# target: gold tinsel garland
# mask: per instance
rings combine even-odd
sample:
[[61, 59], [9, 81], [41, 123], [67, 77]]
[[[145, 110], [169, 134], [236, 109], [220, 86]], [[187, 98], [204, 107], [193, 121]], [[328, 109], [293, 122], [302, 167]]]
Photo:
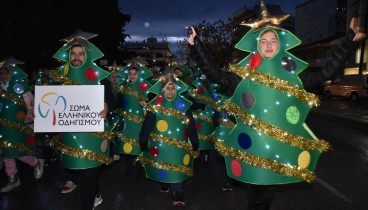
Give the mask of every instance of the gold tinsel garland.
[[2, 89], [0, 89], [0, 93], [1, 97], [11, 101], [13, 101], [20, 105], [21, 106], [25, 107], [26, 109], [26, 105], [23, 99], [14, 94], [9, 93], [6, 91]]
[[202, 140], [212, 142], [213, 140], [211, 134], [210, 136], [206, 135], [198, 134], [198, 138]]
[[172, 108], [166, 108], [156, 105], [146, 104], [146, 109], [152, 112], [159, 112], [165, 115], [169, 116], [173, 116], [179, 119], [184, 122], [184, 123], [189, 124], [189, 120], [184, 114], [184, 113], [178, 111]]
[[117, 133], [117, 136], [120, 141], [128, 143], [134, 146], [139, 147], [139, 143], [138, 140], [136, 140], [132, 138], [130, 138], [120, 133]]
[[289, 81], [282, 80], [273, 76], [269, 74], [257, 71], [257, 70], [244, 67], [234, 64], [235, 65], [230, 65], [230, 70], [239, 76], [243, 78], [248, 78], [252, 80], [262, 84], [269, 87], [280, 90], [282, 92], [290, 94], [297, 98], [303, 103], [308, 104], [311, 106], [319, 106], [320, 102], [318, 97], [314, 94], [306, 92], [305, 90], [295, 85], [288, 82]]
[[210, 98], [206, 96], [201, 95], [195, 92], [191, 91], [190, 93], [190, 97], [191, 96], [194, 98], [196, 98], [200, 100], [205, 101], [211, 104], [213, 108], [217, 110], [219, 106], [214, 99]]
[[202, 119], [200, 120], [205, 121], [210, 124], [213, 125], [213, 122], [211, 118], [200, 114], [197, 114], [193, 113], [193, 117], [195, 118]]
[[158, 135], [152, 132], [151, 132], [149, 136], [153, 141], [156, 141], [180, 148], [187, 150], [193, 157], [197, 158], [198, 156], [198, 152], [193, 150], [189, 143], [184, 142], [176, 139], [174, 138], [166, 137]]
[[136, 123], [141, 124], [143, 123], [144, 119], [140, 117], [135, 115], [122, 110], [123, 109], [118, 108], [120, 109], [117, 109], [116, 111], [119, 115]]
[[57, 145], [60, 151], [64, 154], [66, 154], [73, 157], [78, 158], [88, 159], [89, 160], [94, 161], [105, 164], [110, 164], [112, 161], [113, 160], [109, 157], [108, 156], [96, 153], [89, 150], [81, 150], [68, 146], [65, 145], [59, 142], [57, 142]]
[[194, 170], [184, 166], [179, 165], [175, 165], [161, 162], [156, 161], [146, 158], [142, 156], [138, 156], [138, 158], [137, 158], [142, 164], [150, 166], [155, 168], [162, 169], [169, 171], [178, 172], [186, 175], [192, 177], [194, 176]]
[[106, 132], [90, 132], [86, 133], [94, 136], [95, 136], [99, 138], [108, 140], [109, 141], [113, 139], [116, 135], [114, 132], [110, 132], [104, 131]]
[[248, 154], [239, 150], [227, 146], [222, 143], [217, 141], [215, 144], [217, 151], [223, 156], [229, 156], [239, 161], [249, 165], [271, 171], [290, 177], [297, 177], [309, 183], [314, 181], [316, 177], [314, 173], [306, 169], [302, 169], [297, 166], [293, 166], [286, 164], [278, 162], [278, 161], [266, 158], [258, 157], [252, 154]]
[[32, 129], [26, 125], [19, 124], [14, 122], [12, 122], [2, 118], [0, 118], [0, 125], [6, 127], [13, 129], [15, 129], [26, 134], [30, 136], [34, 136], [34, 133]]
[[1, 140], [0, 143], [0, 147], [12, 149], [15, 149], [25, 153], [29, 155], [35, 156], [35, 152], [29, 149], [25, 146], [19, 143], [17, 143], [5, 140]]
[[67, 78], [68, 77], [65, 77], [60, 74], [55, 70], [50, 70], [50, 75], [54, 80], [59, 82], [64, 85], [81, 85], [81, 83], [76, 82]]
[[124, 87], [124, 86], [122, 87], [115, 87], [117, 88], [116, 91], [117, 92], [124, 94], [130, 95], [136, 98], [141, 101], [145, 101], [147, 99], [142, 94], [135, 90], [129, 87]]
[[248, 125], [253, 129], [257, 131], [265, 134], [270, 137], [289, 145], [297, 147], [303, 150], [308, 150], [324, 152], [329, 151], [330, 147], [329, 143], [323, 140], [308, 139], [288, 132], [271, 124], [255, 118], [248, 113], [244, 112], [240, 107], [235, 104], [230, 102], [226, 100], [224, 108], [230, 113], [234, 116], [241, 120], [244, 124]]
[[219, 122], [219, 124], [224, 126], [230, 129], [231, 129], [236, 125], [234, 123], [229, 120], [220, 119]]

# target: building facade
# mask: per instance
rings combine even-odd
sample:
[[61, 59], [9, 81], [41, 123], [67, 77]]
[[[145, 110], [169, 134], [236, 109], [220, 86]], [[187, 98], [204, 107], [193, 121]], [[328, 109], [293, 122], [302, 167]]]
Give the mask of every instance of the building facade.
[[164, 39], [163, 38], [160, 42], [154, 37], [150, 37], [143, 41], [139, 42], [127, 42], [125, 46], [125, 50], [132, 53], [132, 57], [140, 56], [141, 57], [146, 60], [150, 67], [157, 66], [163, 67], [165, 64], [169, 63], [172, 58], [173, 60], [173, 55], [171, 52], [170, 44]]

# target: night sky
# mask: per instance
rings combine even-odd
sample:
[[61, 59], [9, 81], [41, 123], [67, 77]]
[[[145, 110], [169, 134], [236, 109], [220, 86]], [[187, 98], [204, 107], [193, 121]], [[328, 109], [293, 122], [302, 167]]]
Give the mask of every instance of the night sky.
[[[125, 32], [131, 36], [131, 39], [126, 39], [126, 41], [142, 41], [152, 36], [159, 38], [166, 36], [169, 42], [176, 42], [176, 40], [183, 40], [185, 37], [185, 27], [196, 24], [204, 20], [211, 23], [220, 19], [225, 20], [246, 6], [249, 9], [253, 9], [255, 4], [259, 4], [260, 0], [210, 0], [188, 0], [184, 1], [162, 0], [151, 1], [143, 0], [119, 0], [119, 5], [123, 13], [131, 15], [131, 21], [127, 24]], [[296, 5], [306, 2], [308, 0], [265, 0], [265, 4], [279, 4], [284, 12], [294, 14], [294, 12]]]

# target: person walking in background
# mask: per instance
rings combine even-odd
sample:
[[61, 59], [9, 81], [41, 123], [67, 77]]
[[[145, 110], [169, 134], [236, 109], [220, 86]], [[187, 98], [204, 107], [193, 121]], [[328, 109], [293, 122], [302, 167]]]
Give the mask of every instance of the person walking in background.
[[194, 175], [193, 166], [194, 157], [198, 156], [197, 150], [198, 148], [198, 136], [195, 127], [195, 123], [190, 108], [191, 102], [179, 95], [187, 90], [187, 86], [171, 72], [164, 72], [159, 81], [153, 85], [149, 91], [158, 95], [144, 107], [148, 110], [139, 135], [140, 148], [143, 152], [138, 158], [145, 169], [147, 178], [157, 181], [161, 183], [161, 192], [169, 192], [170, 185], [173, 196], [173, 206], [185, 206], [183, 191], [183, 182]]
[[0, 190], [3, 193], [11, 191], [21, 185], [16, 164], [16, 159], [17, 159], [33, 167], [34, 171], [34, 177], [39, 180], [42, 176], [44, 171], [44, 162], [39, 160], [34, 156], [37, 143], [35, 139], [33, 131], [26, 123], [33, 123], [33, 108], [34, 102], [30, 87], [25, 84], [27, 75], [16, 65], [24, 63], [13, 58], [9, 58], [0, 62], [0, 78], [1, 88], [0, 92], [2, 96], [0, 99], [0, 146], [1, 152], [0, 157], [4, 163], [6, 175], [8, 176], [8, 182]]

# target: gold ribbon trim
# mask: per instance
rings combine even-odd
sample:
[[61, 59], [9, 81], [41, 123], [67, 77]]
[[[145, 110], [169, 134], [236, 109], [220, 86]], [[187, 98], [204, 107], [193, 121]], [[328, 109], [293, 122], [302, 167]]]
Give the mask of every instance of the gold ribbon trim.
[[178, 111], [172, 108], [165, 108], [160, 106], [148, 104], [146, 104], [146, 109], [152, 112], [158, 112], [168, 116], [173, 116], [179, 119], [184, 122], [184, 123], [189, 124], [189, 120], [184, 114], [184, 113]]
[[234, 123], [229, 120], [220, 119], [219, 122], [219, 124], [224, 126], [230, 129], [231, 129], [236, 125]]
[[132, 138], [130, 138], [120, 133], [117, 133], [117, 136], [120, 141], [128, 143], [134, 146], [139, 147], [139, 143], [138, 140], [136, 140]]
[[95, 136], [102, 139], [107, 140], [109, 141], [113, 139], [116, 135], [114, 132], [108, 132], [104, 131], [106, 132], [88, 132], [88, 134]]
[[121, 87], [116, 87], [116, 91], [120, 93], [130, 95], [136, 98], [141, 101], [145, 101], [147, 99], [142, 94], [135, 90], [129, 87], [125, 87], [123, 86]]
[[0, 121], [0, 125], [6, 127], [18, 130], [21, 132], [22, 132], [30, 136], [34, 136], [34, 134], [33, 130], [29, 127], [28, 126], [13, 122], [1, 118]]
[[194, 91], [190, 92], [190, 96], [194, 97], [192, 98], [197, 98], [197, 99], [207, 102], [212, 105], [214, 109], [218, 109], [219, 106], [218, 106], [217, 102], [213, 99], [209, 97], [201, 95], [196, 92], [192, 92]]
[[108, 156], [96, 153], [89, 150], [81, 150], [68, 146], [65, 145], [59, 142], [58, 142], [57, 146], [63, 154], [66, 154], [76, 158], [81, 158], [86, 159], [104, 164], [110, 164], [112, 161], [113, 160], [109, 157]]
[[306, 169], [302, 169], [297, 166], [293, 166], [278, 162], [278, 161], [266, 158], [258, 157], [252, 154], [248, 154], [246, 153], [228, 146], [227, 146], [220, 142], [215, 142], [215, 146], [218, 152], [223, 156], [229, 156], [236, 160], [252, 166], [260, 168], [278, 173], [285, 176], [292, 177], [296, 177], [304, 180], [305, 181], [310, 183], [314, 181], [316, 177], [314, 173]]
[[200, 114], [194, 114], [193, 112], [193, 117], [196, 118], [197, 118], [210, 124], [213, 125], [213, 122], [211, 118]]
[[240, 107], [235, 104], [229, 101], [225, 101], [225, 109], [234, 116], [241, 120], [245, 124], [249, 125], [253, 129], [259, 132], [261, 132], [268, 136], [286, 144], [297, 147], [303, 150], [309, 150], [313, 151], [326, 152], [331, 148], [329, 143], [323, 140], [319, 140], [309, 139], [290, 133], [269, 123], [259, 120], [252, 116], [248, 113], [243, 111]]
[[29, 149], [25, 146], [19, 143], [16, 143], [5, 140], [1, 140], [0, 143], [0, 147], [8, 148], [11, 149], [15, 149], [25, 153], [29, 155], [35, 156], [35, 152]]
[[169, 171], [178, 172], [186, 175], [192, 177], [194, 176], [194, 170], [184, 166], [179, 165], [175, 165], [161, 162], [156, 161], [146, 158], [142, 156], [138, 156], [138, 158], [137, 158], [142, 164], [150, 166], [154, 168], [163, 169]]
[[198, 157], [198, 153], [197, 151], [193, 151], [192, 147], [189, 143], [178, 140], [174, 138], [166, 137], [158, 135], [152, 132], [151, 132], [149, 136], [153, 141], [155, 141], [167, 144], [173, 146], [175, 146], [179, 148], [187, 150], [194, 158]]
[[211, 136], [210, 136], [199, 134], [198, 135], [199, 139], [206, 141], [208, 141], [212, 143], [214, 142], [212, 142], [213, 140]]
[[269, 74], [257, 71], [257, 70], [244, 67], [237, 65], [231, 65], [230, 63], [230, 71], [234, 72], [234, 73], [243, 78], [248, 78], [252, 80], [262, 84], [269, 87], [280, 90], [282, 92], [290, 94], [297, 98], [303, 103], [308, 104], [311, 106], [315, 106], [315, 107], [319, 106], [320, 102], [318, 97], [314, 94], [306, 92], [305, 90], [295, 85], [288, 82], [275, 77]]
[[119, 115], [136, 123], [141, 124], [143, 123], [144, 119], [140, 117], [135, 115], [122, 110], [123, 109], [117, 109], [117, 111], [116, 111]]
[[18, 95], [12, 94], [2, 89], [0, 89], [0, 93], [1, 97], [11, 101], [13, 101], [22, 106], [26, 108], [26, 105], [22, 97], [21, 99]]
[[67, 77], [60, 75], [62, 74], [57, 73], [57, 71], [55, 70], [50, 70], [50, 75], [52, 78], [53, 79], [59, 82], [64, 85], [81, 85], [81, 83], [76, 82], [67, 78]]

